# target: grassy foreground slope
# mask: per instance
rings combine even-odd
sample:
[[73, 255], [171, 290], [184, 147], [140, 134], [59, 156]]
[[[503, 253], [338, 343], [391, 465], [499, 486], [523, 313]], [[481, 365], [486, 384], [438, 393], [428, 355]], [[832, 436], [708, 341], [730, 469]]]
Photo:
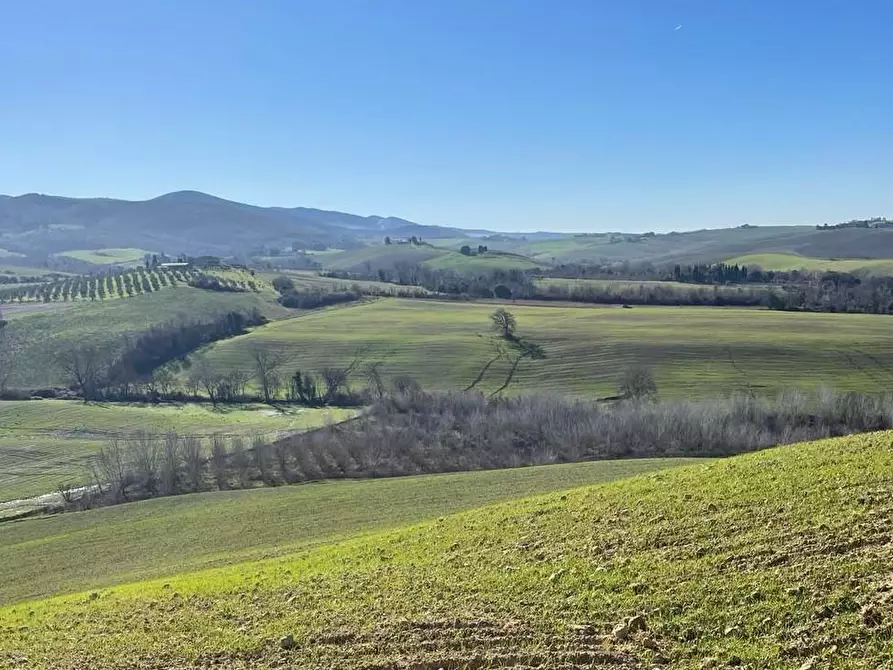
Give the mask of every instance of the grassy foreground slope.
[[[652, 366], [662, 396], [723, 396], [735, 391], [771, 393], [796, 386], [809, 387], [832, 383], [839, 390], [885, 390], [893, 380], [893, 342], [889, 336], [889, 320], [886, 316], [799, 313], [723, 308], [638, 307], [634, 309], [607, 307], [516, 305], [508, 306], [517, 318], [519, 334], [545, 346], [547, 360], [522, 363], [512, 388], [594, 396], [612, 395], [626, 367], [635, 363]], [[291, 356], [290, 369], [319, 370], [327, 366], [347, 364], [357, 349], [369, 345], [373, 356], [386, 354], [385, 375], [413, 375], [426, 389], [465, 388], [493, 354], [489, 339], [489, 317], [495, 305], [422, 300], [384, 299], [360, 305], [321, 311], [257, 328], [250, 334], [211, 345], [207, 356], [222, 369], [251, 370], [250, 352], [254, 344], [267, 346]], [[502, 360], [491, 367], [478, 389], [491, 392], [503, 382], [509, 364]]]
[[793, 254], [777, 253], [764, 253], [740, 256], [728, 259], [726, 263], [752, 266], [757, 266], [765, 270], [779, 271], [805, 270], [809, 271], [866, 272], [876, 275], [893, 275], [893, 259], [871, 259], [867, 258], [857, 259], [829, 259], [805, 257]]
[[502, 500], [627, 477], [696, 461], [692, 459], [639, 459], [371, 480], [325, 482], [307, 485], [178, 496], [0, 525], [0, 603], [114, 585], [125, 582], [289, 553], [366, 532], [398, 526]]
[[889, 519], [893, 509], [893, 453], [888, 432], [803, 444], [484, 508], [291, 556], [0, 609], [0, 663], [38, 668], [300, 667], [305, 668], [639, 668], [659, 664], [672, 668], [881, 668], [893, 663], [893, 592]]
[[256, 434], [272, 440], [281, 435], [316, 428], [350, 418], [356, 411], [336, 408], [271, 410], [265, 406], [239, 406], [214, 409], [209, 405], [188, 404], [155, 406], [119, 403], [98, 403], [84, 404], [78, 401], [37, 400], [33, 401], [0, 401], [0, 502], [52, 492], [60, 483], [79, 484], [84, 480], [83, 463], [110, 439], [132, 437], [139, 431], [161, 433], [173, 431], [183, 436], [195, 436], [205, 440], [213, 435], [244, 437], [249, 440]]

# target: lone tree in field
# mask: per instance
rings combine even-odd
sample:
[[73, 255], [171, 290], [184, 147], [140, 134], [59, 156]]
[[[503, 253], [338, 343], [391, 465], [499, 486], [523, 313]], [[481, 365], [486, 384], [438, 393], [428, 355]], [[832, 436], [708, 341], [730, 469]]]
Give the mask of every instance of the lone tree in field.
[[619, 395], [625, 398], [637, 400], [655, 399], [657, 396], [657, 386], [652, 371], [648, 367], [637, 365], [629, 367], [625, 370], [623, 378], [618, 389]]
[[515, 332], [517, 325], [516, 319], [512, 313], [503, 308], [499, 308], [491, 314], [490, 318], [492, 323], [492, 329], [497, 332], [499, 336], [507, 340], [515, 340]]
[[517, 323], [513, 314], [503, 308], [499, 308], [490, 315], [491, 328], [494, 332], [494, 336], [491, 340], [494, 355], [484, 365], [470, 385], [464, 390], [468, 391], [474, 388], [481, 382], [488, 371], [497, 361], [503, 359], [509, 362], [509, 369], [501, 386], [494, 391], [491, 396], [498, 395], [511, 384], [520, 365], [525, 359], [540, 360], [547, 358], [545, 351], [541, 345], [524, 339], [516, 334]]

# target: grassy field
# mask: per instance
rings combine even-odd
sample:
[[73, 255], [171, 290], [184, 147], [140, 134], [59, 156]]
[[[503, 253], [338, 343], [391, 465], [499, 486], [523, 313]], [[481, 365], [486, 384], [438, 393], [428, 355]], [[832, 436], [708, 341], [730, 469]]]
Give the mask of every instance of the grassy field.
[[142, 332], [153, 325], [209, 319], [230, 311], [245, 311], [257, 308], [271, 318], [287, 315], [291, 313], [272, 302], [266, 294], [213, 292], [179, 285], [148, 294], [143, 294], [122, 300], [110, 300], [73, 304], [64, 309], [45, 311], [23, 311], [10, 309], [8, 330], [11, 342], [17, 353], [10, 386], [28, 388], [64, 385], [65, 380], [61, 375], [55, 356], [66, 347], [87, 343], [99, 347], [116, 347], [124, 335]]
[[[612, 395], [625, 369], [634, 363], [651, 365], [662, 396], [711, 396], [750, 390], [762, 393], [829, 385], [841, 390], [888, 390], [893, 379], [893, 341], [889, 336], [889, 320], [886, 316], [795, 313], [725, 308], [638, 307], [633, 309], [605, 307], [512, 305], [520, 334], [545, 346], [547, 360], [522, 363], [512, 388], [518, 391], [548, 391], [585, 396]], [[255, 329], [252, 334], [213, 344], [207, 356], [222, 369], [250, 369], [248, 353], [254, 344], [268, 346], [291, 356], [290, 369], [318, 370], [328, 365], [344, 365], [360, 347], [370, 347], [367, 357], [386, 356], [385, 374], [414, 376], [428, 389], [464, 388], [493, 354], [489, 342], [489, 315], [495, 307], [491, 304], [384, 299], [361, 305], [312, 313]], [[502, 381], [509, 365], [502, 360], [491, 367], [479, 389], [493, 391]]]
[[404, 525], [501, 500], [612, 480], [694, 461], [683, 459], [620, 460], [514, 469], [386, 479], [335, 482], [179, 496], [0, 525], [0, 603], [82, 590], [289, 553], [363, 533]]
[[430, 294], [431, 292], [421, 287], [411, 286], [405, 286], [387, 282], [360, 280], [348, 280], [322, 276], [315, 271], [287, 270], [261, 272], [257, 275], [268, 283], [272, 282], [276, 277], [283, 276], [289, 277], [299, 291], [324, 292], [340, 292], [353, 291], [355, 287], [359, 286], [361, 292], [387, 295], [402, 292], [409, 292], [421, 294]]
[[792, 254], [776, 253], [765, 253], [740, 256], [728, 259], [726, 263], [753, 266], [758, 266], [764, 270], [779, 271], [803, 270], [812, 271], [865, 272], [875, 275], [893, 275], [893, 259], [825, 259], [804, 257]]
[[433, 246], [397, 245], [372, 245], [358, 249], [314, 257], [325, 269], [353, 271], [374, 271], [381, 268], [392, 268], [398, 263], [405, 263], [411, 265], [421, 264], [436, 269], [450, 269], [458, 271], [491, 270], [498, 269], [531, 269], [545, 265], [522, 255], [494, 250], [481, 256], [466, 256], [453, 249], [437, 246], [439, 242], [435, 241]]
[[889, 518], [893, 510], [893, 454], [888, 433], [803, 444], [690, 467], [675, 468], [622, 481], [502, 503], [291, 555], [0, 609], [0, 663], [10, 667], [158, 668], [162, 667], [443, 668], [644, 668], [658, 666], [680, 669], [739, 667], [793, 670], [808, 668], [878, 669], [893, 664]]
[[590, 279], [586, 278], [577, 279], [570, 278], [541, 278], [533, 281], [538, 288], [546, 288], [553, 286], [584, 289], [588, 286], [611, 287], [619, 288], [645, 286], [662, 286], [670, 288], [688, 288], [692, 290], [712, 290], [711, 286], [691, 284], [671, 281], [643, 280]]
[[109, 249], [74, 250], [63, 252], [58, 255], [80, 260], [88, 263], [104, 265], [110, 264], [119, 265], [127, 265], [138, 264], [142, 262], [146, 254], [152, 254], [152, 252], [141, 249], [133, 248], [108, 248]]
[[[649, 261], [656, 264], [717, 262], [747, 254], [784, 253], [810, 258], [862, 258], [893, 259], [893, 230], [883, 229], [876, 230], [862, 229], [818, 230], [808, 226], [754, 226], [745, 228], [716, 229], [642, 236], [614, 233], [583, 235], [570, 235], [560, 239], [499, 241], [499, 248], [551, 263], [583, 262], [604, 263]], [[647, 230], [648, 222], [643, 222], [641, 231]]]
[[22, 277], [41, 277], [49, 275], [68, 275], [71, 274], [44, 267], [21, 266], [15, 265], [6, 265], [0, 264], [0, 274], [7, 275], [12, 275]]
[[260, 433], [271, 438], [285, 433], [319, 427], [354, 415], [353, 410], [329, 409], [288, 409], [278, 412], [264, 406], [240, 406], [215, 410], [205, 405], [169, 405], [155, 406], [113, 403], [83, 403], [75, 401], [42, 400], [38, 401], [0, 401], [0, 502], [49, 492], [62, 482], [77, 484], [83, 483], [82, 461], [111, 438], [125, 438], [141, 431], [161, 433], [172, 430], [184, 435], [193, 435], [205, 438], [215, 434], [251, 436]]
[[465, 272], [495, 270], [525, 270], [541, 268], [548, 263], [538, 262], [525, 256], [518, 254], [494, 251], [490, 251], [482, 255], [467, 256], [456, 252], [451, 251], [446, 254], [437, 258], [426, 261], [424, 265], [433, 269], [454, 270], [458, 272]]

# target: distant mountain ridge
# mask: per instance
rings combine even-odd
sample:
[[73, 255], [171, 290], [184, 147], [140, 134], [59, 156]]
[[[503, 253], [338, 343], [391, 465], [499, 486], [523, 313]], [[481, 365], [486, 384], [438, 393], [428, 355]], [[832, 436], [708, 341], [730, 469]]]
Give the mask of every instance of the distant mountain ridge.
[[397, 217], [367, 216], [302, 207], [261, 207], [228, 200], [196, 191], [177, 191], [139, 202], [106, 198], [72, 198], [32, 193], [19, 196], [0, 195], [0, 247], [28, 254], [54, 253], [74, 248], [131, 247], [193, 253], [243, 253], [254, 247], [266, 244], [310, 246], [316, 244], [349, 248], [374, 240], [380, 240], [386, 235], [440, 237], [468, 235], [470, 231], [447, 227], [423, 225]]

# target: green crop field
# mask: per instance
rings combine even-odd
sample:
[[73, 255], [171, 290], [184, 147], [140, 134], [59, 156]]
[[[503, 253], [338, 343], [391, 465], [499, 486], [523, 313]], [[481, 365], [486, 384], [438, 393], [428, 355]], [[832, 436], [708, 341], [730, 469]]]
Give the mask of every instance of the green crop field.
[[341, 279], [323, 276], [314, 271], [286, 270], [261, 272], [257, 275], [267, 282], [272, 282], [276, 277], [285, 276], [291, 279], [298, 290], [324, 293], [353, 291], [358, 286], [360, 292], [381, 295], [387, 295], [401, 293], [409, 293], [428, 296], [431, 292], [421, 287], [401, 285], [387, 282], [349, 279]]
[[0, 265], [0, 274], [7, 275], [12, 275], [22, 277], [41, 277], [49, 275], [58, 275], [63, 276], [68, 275], [71, 273], [62, 272], [49, 268], [43, 267], [39, 267], [12, 265]]
[[544, 265], [522, 255], [494, 250], [483, 255], [467, 256], [448, 248], [436, 246], [440, 241], [435, 240], [434, 246], [426, 245], [419, 246], [406, 244], [372, 245], [358, 249], [316, 257], [325, 269], [355, 271], [374, 271], [381, 268], [393, 268], [398, 262], [413, 265], [419, 264], [436, 269], [463, 271], [485, 270], [534, 269]]
[[[784, 447], [710, 463], [666, 470], [619, 481], [502, 503], [280, 557], [40, 601], [14, 604], [0, 610], [0, 665], [31, 668], [290, 667], [313, 668], [645, 668], [658, 666], [674, 669], [741, 667], [792, 670], [807, 668], [882, 668], [893, 664], [889, 518], [893, 511], [893, 434], [881, 433]], [[34, 540], [32, 555], [40, 555], [41, 540]]]
[[[607, 481], [695, 461], [687, 459], [624, 460], [385, 479], [332, 482], [179, 496], [7, 524], [0, 524], [0, 603], [114, 585], [119, 583], [284, 554], [363, 533], [412, 523], [505, 499]], [[32, 549], [40, 545], [39, 557]]]
[[765, 270], [778, 271], [790, 271], [795, 270], [847, 272], [851, 273], [864, 272], [875, 275], [893, 275], [893, 259], [827, 259], [803, 257], [794, 254], [774, 253], [765, 253], [740, 256], [728, 259], [726, 263], [751, 266], [757, 266]]
[[[540, 306], [511, 305], [521, 335], [544, 345], [548, 359], [523, 362], [512, 388], [517, 391], [548, 391], [585, 396], [612, 395], [626, 367], [637, 363], [652, 366], [661, 396], [716, 396], [751, 390], [768, 394], [799, 387], [806, 389], [827, 385], [842, 390], [886, 391], [893, 382], [893, 339], [889, 338], [890, 322], [886, 316], [799, 313], [726, 308]], [[211, 345], [207, 357], [222, 369], [250, 369], [249, 353], [253, 345], [269, 346], [292, 358], [288, 369], [319, 370], [325, 366], [344, 365], [358, 349], [367, 347], [367, 358], [384, 357], [385, 375], [411, 375], [429, 389], [465, 388], [491, 356], [489, 315], [497, 306], [490, 304], [382, 299], [370, 303], [319, 312], [257, 328], [251, 334]], [[479, 389], [495, 390], [504, 378], [509, 364], [502, 360], [491, 367]]]
[[525, 256], [518, 254], [493, 251], [489, 251], [481, 255], [472, 255], [468, 256], [452, 251], [447, 254], [425, 262], [424, 265], [433, 269], [452, 270], [459, 272], [486, 271], [491, 270], [527, 270], [541, 268], [548, 263], [538, 262]]
[[108, 248], [106, 249], [78, 250], [74, 250], [63, 252], [58, 255], [67, 257], [93, 264], [102, 264], [127, 265], [138, 264], [142, 262], [146, 254], [150, 255], [154, 252], [133, 248]]
[[612, 288], [619, 288], [645, 286], [661, 286], [671, 288], [684, 288], [692, 290], [712, 290], [712, 286], [701, 285], [670, 281], [642, 280], [591, 279], [585, 278], [541, 278], [533, 281], [538, 288], [548, 288], [554, 286], [573, 289], [583, 289], [589, 286], [594, 286]]
[[88, 344], [99, 347], [114, 347], [119, 345], [124, 334], [139, 333], [153, 326], [177, 322], [186, 323], [215, 317], [229, 311], [246, 311], [256, 308], [271, 318], [289, 315], [289, 311], [270, 301], [266, 293], [237, 293], [209, 291], [176, 284], [165, 289], [120, 300], [79, 301], [63, 309], [38, 312], [10, 309], [10, 322], [7, 327], [10, 343], [16, 352], [10, 387], [34, 388], [65, 385], [56, 358], [59, 352], [70, 346]]
[[41, 400], [37, 401], [0, 401], [0, 502], [52, 492], [60, 483], [83, 484], [85, 476], [82, 467], [85, 459], [110, 439], [130, 437], [139, 431], [163, 433], [169, 431], [206, 438], [216, 434], [228, 436], [261, 434], [269, 438], [326, 425], [355, 415], [354, 411], [334, 408], [320, 409], [287, 409], [276, 411], [261, 406], [240, 406], [214, 409], [206, 405], [164, 405], [158, 406], [112, 403], [83, 403], [76, 401]]

